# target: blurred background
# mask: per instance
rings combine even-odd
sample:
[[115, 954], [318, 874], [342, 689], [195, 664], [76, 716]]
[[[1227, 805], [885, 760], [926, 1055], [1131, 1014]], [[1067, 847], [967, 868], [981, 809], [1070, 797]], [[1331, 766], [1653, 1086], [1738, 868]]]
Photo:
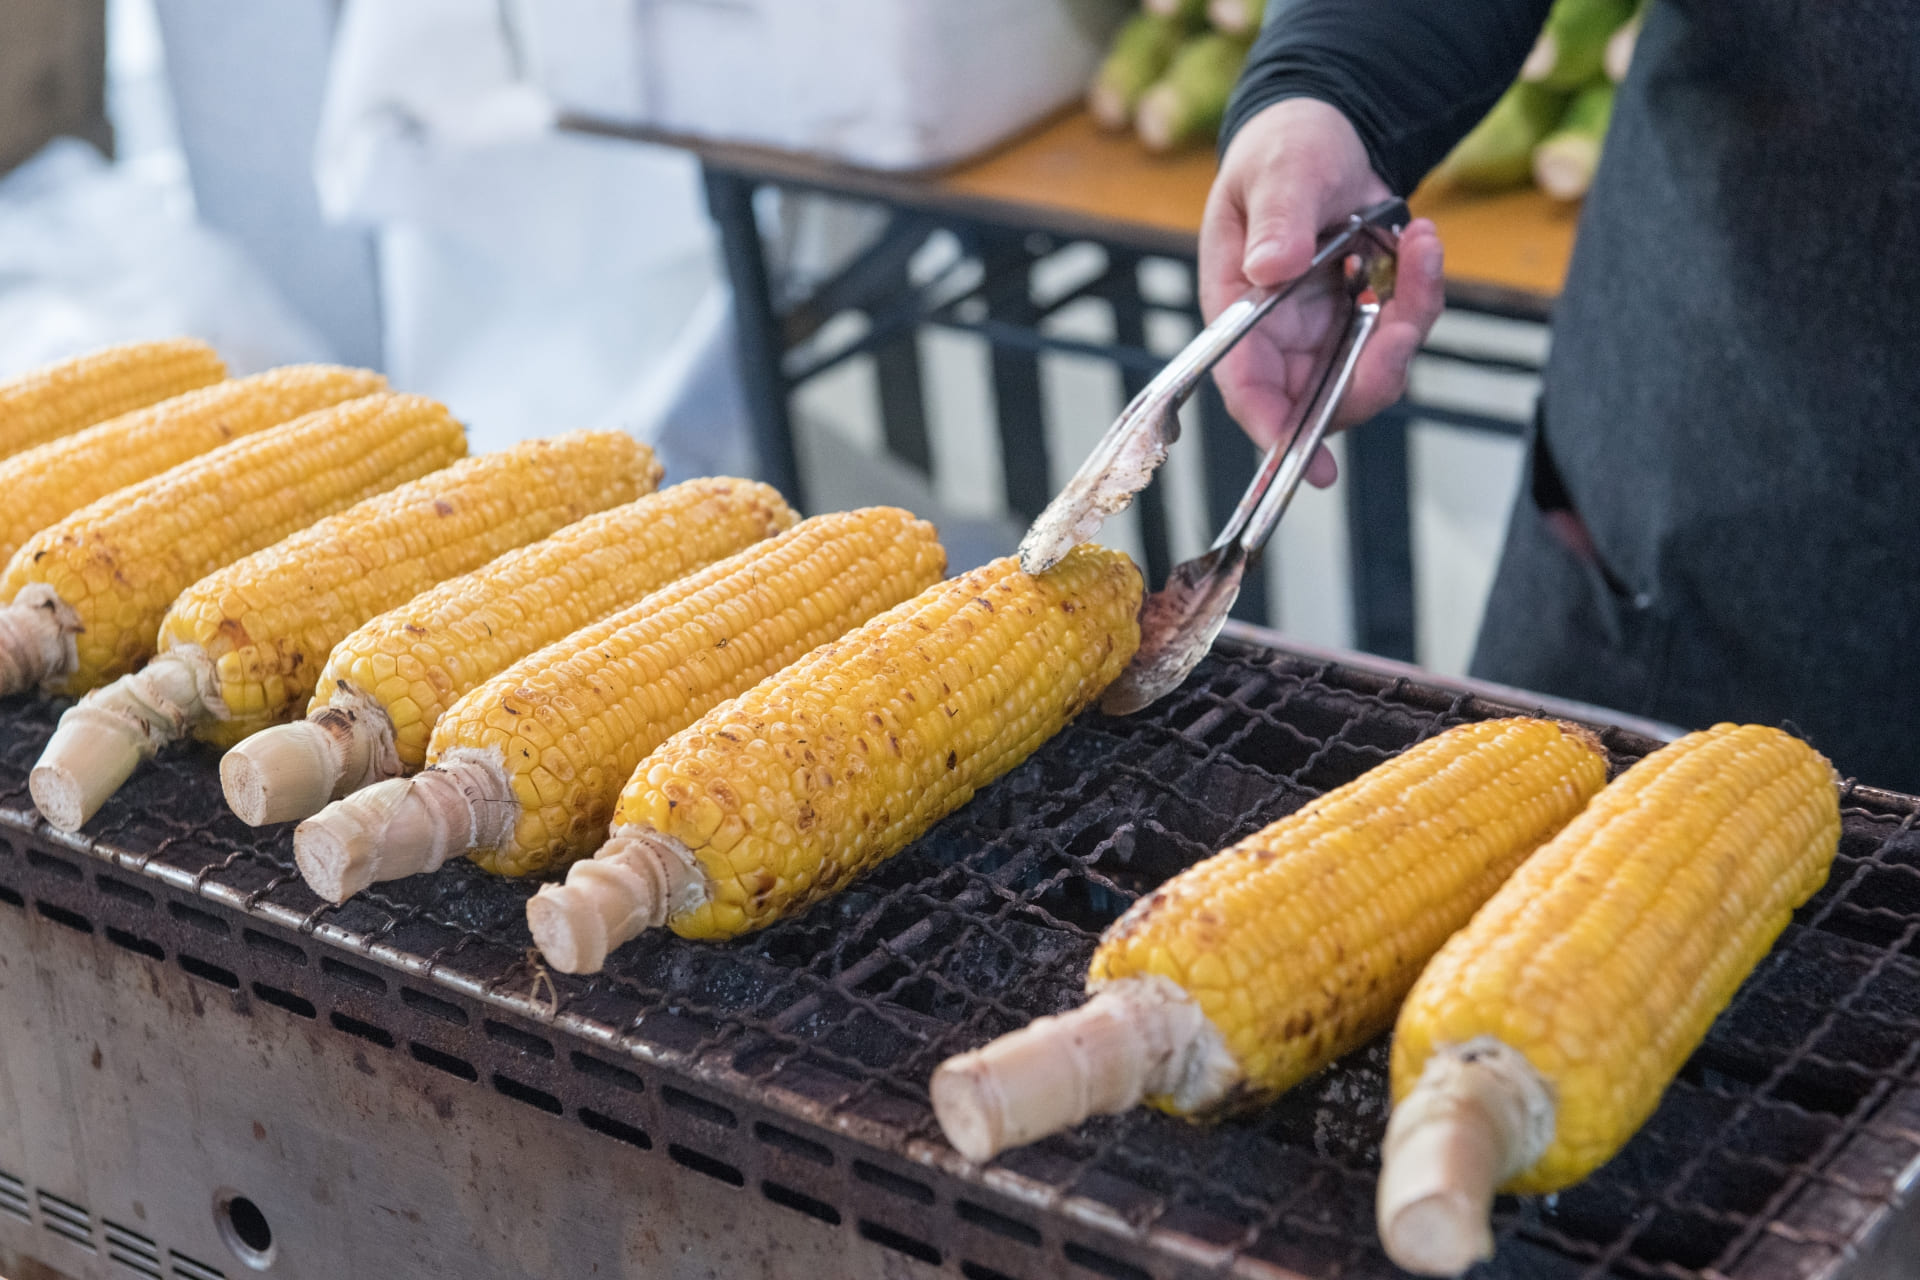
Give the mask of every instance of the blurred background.
[[[574, 426], [619, 425], [658, 445], [673, 477], [728, 471], [773, 477], [814, 511], [877, 502], [905, 504], [940, 523], [958, 569], [1005, 552], [1139, 384], [1196, 331], [1190, 248], [1213, 159], [1204, 117], [1149, 141], [1101, 132], [1078, 105], [1138, 6], [1130, 0], [717, 3], [694, 0], [0, 0], [0, 376], [116, 340], [187, 333], [215, 342], [237, 373], [309, 358], [363, 364], [452, 407], [481, 449]], [[1530, 413], [1573, 214], [1525, 192], [1521, 204], [1439, 203], [1452, 261], [1469, 269], [1400, 410], [1343, 458], [1343, 483], [1298, 500], [1241, 612], [1310, 645], [1365, 648], [1455, 674], [1465, 668], [1520, 468], [1519, 427]], [[1156, 570], [1202, 550], [1253, 466], [1251, 453], [1203, 396], [1152, 500], [1108, 535]], [[1260, 6], [1225, 5], [1245, 28]], [[1188, 35], [1220, 36], [1199, 16]]]

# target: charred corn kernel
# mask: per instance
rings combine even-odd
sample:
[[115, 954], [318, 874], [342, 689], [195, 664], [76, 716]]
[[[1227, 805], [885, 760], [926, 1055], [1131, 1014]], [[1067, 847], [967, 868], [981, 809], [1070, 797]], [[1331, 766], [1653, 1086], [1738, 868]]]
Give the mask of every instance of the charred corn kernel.
[[367, 371], [322, 365], [285, 367], [247, 378], [218, 382], [127, 413], [19, 453], [0, 464], [0, 565], [34, 534], [97, 499], [155, 476], [229, 442], [329, 406], [384, 390], [385, 378]]
[[705, 904], [668, 917], [669, 927], [689, 938], [727, 937], [766, 925], [832, 892], [911, 842], [1057, 733], [1117, 676], [1139, 644], [1140, 575], [1126, 555], [1087, 545], [1041, 576], [1026, 575], [1009, 557], [929, 589], [706, 716], [646, 758], [623, 792], [613, 822], [616, 832], [637, 826], [682, 842], [698, 861], [711, 889]]
[[0, 383], [0, 459], [120, 415], [222, 380], [226, 368], [212, 348], [191, 338], [116, 346], [39, 369]]
[[1383, 1030], [1426, 959], [1490, 896], [1517, 864], [1576, 815], [1605, 782], [1606, 756], [1590, 733], [1547, 720], [1509, 719], [1462, 725], [1408, 750], [1173, 878], [1110, 925], [1089, 963], [1089, 1002], [942, 1063], [931, 1083], [933, 1106], [949, 1141], [972, 1160], [1143, 1101], [1177, 1114], [1200, 1115], [1281, 1092]]
[[[196, 727], [197, 736], [224, 746], [291, 714], [307, 701], [333, 647], [369, 618], [412, 599], [429, 588], [615, 504], [629, 502], [655, 486], [662, 470], [650, 450], [621, 431], [581, 431], [477, 456], [358, 504], [200, 579], [175, 600], [158, 629], [161, 652], [193, 646], [211, 660], [224, 715]], [[426, 682], [426, 666], [416, 654], [398, 651], [393, 672], [411, 687]]]
[[1801, 904], [1824, 883], [1837, 847], [1840, 823], [1834, 773], [1820, 754], [1790, 735], [1762, 726], [1721, 725], [1680, 739], [1632, 767], [1523, 867], [1435, 957], [1412, 990], [1396, 1026], [1392, 1057], [1393, 1093], [1404, 1101], [1437, 1053], [1485, 1039], [1517, 1051], [1546, 1083], [1553, 1102], [1550, 1144], [1503, 1181], [1510, 1192], [1547, 1192], [1575, 1183], [1613, 1155], [1651, 1114], [1671, 1079]]
[[381, 394], [352, 400], [234, 442], [149, 479], [96, 500], [28, 539], [0, 576], [0, 600], [15, 601], [24, 588], [45, 587], [72, 616], [66, 624], [75, 647], [63, 671], [49, 673], [47, 680], [56, 692], [80, 693], [130, 671], [153, 654], [158, 626], [177, 595], [208, 574], [354, 503], [447, 465], [466, 452], [461, 426], [438, 403], [415, 396]]
[[[1385, 1029], [1422, 965], [1534, 849], [1572, 819], [1605, 782], [1605, 756], [1587, 736], [1550, 721], [1514, 719], [1462, 725], [1410, 749], [1176, 877], [1136, 904], [1107, 931], [1089, 966], [1088, 989], [1122, 978], [1153, 974], [1173, 981], [1200, 1005], [1240, 1064], [1251, 1090], [1277, 1094]], [[1226, 966], [1242, 964], [1252, 980], [1243, 987]], [[1237, 1006], [1234, 993], [1245, 989], [1250, 1003]]]

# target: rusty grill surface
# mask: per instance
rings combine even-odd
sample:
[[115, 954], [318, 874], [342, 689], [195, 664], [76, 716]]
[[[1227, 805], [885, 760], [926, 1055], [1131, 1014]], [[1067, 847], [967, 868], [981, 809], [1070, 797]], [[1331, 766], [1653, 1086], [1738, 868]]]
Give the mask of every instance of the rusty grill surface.
[[[1099, 1120], [972, 1170], [944, 1145], [927, 1103], [928, 1075], [943, 1058], [1081, 1000], [1081, 975], [1101, 930], [1137, 898], [1182, 868], [1442, 727], [1512, 709], [1316, 660], [1224, 643], [1182, 691], [1139, 718], [1086, 717], [896, 860], [797, 918], [733, 944], [700, 946], [661, 933], [621, 949], [602, 976], [546, 976], [531, 959], [522, 910], [530, 885], [491, 878], [466, 865], [381, 887], [338, 909], [318, 901], [294, 873], [289, 829], [248, 830], [224, 810], [210, 753], [185, 751], [143, 771], [77, 839], [34, 828], [24, 781], [61, 708], [27, 699], [0, 705], [0, 908], [27, 906], [37, 848], [85, 852], [208, 901], [207, 921], [270, 954], [276, 927], [309, 941], [336, 978], [371, 960], [415, 975], [416, 988], [362, 980], [333, 1025], [372, 1040], [435, 1013], [420, 984], [515, 1017], [486, 1025], [494, 1039], [576, 1064], [637, 1059], [761, 1112], [880, 1151], [942, 1186], [974, 1187], [958, 1216], [1000, 1240], [994, 1266], [968, 1260], [930, 1209], [914, 1235], [860, 1221], [867, 1239], [972, 1277], [1072, 1274], [1118, 1277], [1223, 1272], [1331, 1277], [1393, 1274], [1374, 1241], [1371, 1200], [1387, 1106], [1384, 1043], [1357, 1052], [1260, 1113], [1205, 1130], [1148, 1111]], [[1920, 1168], [1920, 835], [1910, 799], [1851, 787], [1839, 857], [1827, 887], [1804, 908], [1628, 1149], [1585, 1184], [1546, 1201], [1501, 1202], [1495, 1276], [1808, 1277], [1840, 1274], [1889, 1219]], [[646, 1135], [618, 1120], [622, 1070], [553, 1071], [536, 1085], [493, 1082], [500, 1090], [640, 1145]], [[931, 1189], [854, 1159], [860, 1181], [931, 1205]], [[63, 871], [70, 903], [125, 896], [103, 872], [83, 881]], [[838, 1211], [783, 1186], [775, 1202], [838, 1224]], [[1615, 730], [1606, 739], [1619, 767], [1655, 745]], [[1044, 1238], [1065, 1260], [1020, 1262]], [[192, 908], [173, 903], [174, 921], [193, 934]], [[77, 910], [32, 899], [51, 918]], [[676, 1147], [681, 1165], [716, 1175]]]

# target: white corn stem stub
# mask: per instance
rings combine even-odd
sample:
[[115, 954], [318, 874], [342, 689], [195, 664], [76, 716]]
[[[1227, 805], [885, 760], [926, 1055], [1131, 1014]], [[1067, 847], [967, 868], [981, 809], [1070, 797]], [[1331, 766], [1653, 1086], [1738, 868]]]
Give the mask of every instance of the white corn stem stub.
[[1108, 131], [1119, 131], [1125, 129], [1130, 121], [1131, 110], [1125, 94], [1111, 85], [1096, 83], [1089, 91], [1087, 101], [1088, 110], [1098, 124]]
[[662, 927], [675, 917], [697, 909], [711, 899], [711, 884], [690, 849], [677, 839], [641, 826], [618, 827], [596, 856], [570, 866], [565, 883], [545, 885], [527, 904], [527, 919], [536, 946], [548, 965], [562, 972], [577, 974], [599, 972], [614, 949], [649, 929]]
[[1384, 1140], [1376, 1206], [1379, 1235], [1388, 1257], [1405, 1270], [1424, 1276], [1456, 1276], [1494, 1253], [1490, 1216], [1496, 1189], [1534, 1164], [1550, 1146], [1555, 1132], [1555, 1103], [1550, 1085], [1519, 1051], [1490, 1036], [1442, 1049], [1429, 1058], [1415, 1087], [1394, 1109]]
[[194, 725], [225, 716], [213, 665], [201, 649], [186, 646], [160, 655], [141, 670], [90, 693], [67, 711], [29, 777], [29, 791], [44, 817], [59, 830], [76, 831], [112, 796], [142, 762], [153, 757], [160, 748], [185, 736]]
[[1180, 1113], [1204, 1110], [1225, 1099], [1243, 1078], [1239, 1066], [1202, 1009], [1176, 984], [1157, 975], [1105, 983], [1080, 1009], [1040, 1019], [981, 1048], [951, 1058], [936, 1070], [931, 1083], [932, 1106], [948, 1140], [966, 1159], [980, 1163], [1007, 1149], [1068, 1129], [1093, 1115], [1123, 1112], [1151, 1097], [1164, 1095]]
[[1551, 198], [1565, 202], [1582, 199], [1591, 187], [1597, 169], [1601, 148], [1600, 141], [1589, 137], [1567, 136], [1548, 139], [1536, 147], [1533, 157], [1533, 168], [1536, 184]]
[[1603, 67], [1608, 78], [1616, 84], [1626, 79], [1637, 43], [1643, 19], [1637, 16], [1624, 25], [1609, 38], [1603, 56]]
[[462, 751], [412, 778], [383, 781], [333, 803], [295, 829], [295, 863], [312, 891], [331, 902], [343, 902], [372, 884], [435, 870], [451, 858], [498, 846], [519, 816], [519, 806], [501, 763], [486, 752]]
[[330, 705], [304, 720], [263, 729], [228, 752], [221, 761], [222, 789], [233, 812], [251, 826], [302, 820], [320, 811], [329, 802], [403, 773], [390, 717], [374, 698], [343, 684]]
[[1518, 77], [1521, 81], [1537, 83], [1550, 77], [1559, 65], [1560, 55], [1557, 38], [1551, 33], [1541, 33], [1524, 61]]
[[52, 686], [72, 674], [79, 664], [75, 636], [84, 628], [79, 615], [48, 584], [32, 583], [20, 589], [11, 604], [0, 608], [0, 696], [22, 693], [39, 686]]

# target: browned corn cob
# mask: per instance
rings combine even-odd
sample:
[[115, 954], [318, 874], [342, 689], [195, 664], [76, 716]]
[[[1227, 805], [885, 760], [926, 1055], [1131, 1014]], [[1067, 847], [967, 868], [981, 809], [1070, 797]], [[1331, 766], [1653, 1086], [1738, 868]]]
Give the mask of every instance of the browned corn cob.
[[178, 339], [116, 346], [30, 372], [0, 384], [0, 459], [116, 416], [221, 380], [226, 368], [212, 348], [196, 340]]
[[54, 693], [80, 693], [132, 670], [153, 654], [159, 625], [172, 600], [201, 577], [354, 503], [449, 464], [466, 452], [462, 429], [440, 404], [420, 397], [381, 394], [346, 402], [242, 439], [91, 503], [28, 539], [0, 576], [0, 637], [0, 695], [40, 684]]
[[63, 829], [75, 829], [159, 746], [189, 733], [226, 746], [304, 706], [331, 647], [369, 617], [593, 512], [632, 498], [655, 485], [661, 471], [650, 450], [622, 432], [576, 432], [472, 458], [357, 505], [210, 574], [180, 594], [159, 625], [159, 655], [139, 672], [92, 693], [66, 714], [28, 781], [43, 815]]
[[548, 962], [566, 972], [598, 971], [611, 947], [661, 923], [690, 938], [723, 938], [760, 928], [832, 892], [901, 849], [1026, 757], [1093, 701], [1126, 665], [1139, 643], [1140, 574], [1124, 554], [1084, 544], [1046, 574], [1028, 575], [1009, 557], [933, 587], [704, 717], [644, 758], [622, 794], [610, 842], [591, 861], [574, 864], [565, 885], [546, 886], [528, 905], [529, 925]]
[[1273, 1096], [1383, 1031], [1424, 963], [1528, 855], [1578, 813], [1606, 780], [1606, 756], [1589, 733], [1545, 720], [1509, 719], [1463, 725], [1408, 750], [1176, 877], [1136, 904], [1107, 930], [1087, 972], [1091, 1002], [1068, 1014], [1045, 1019], [941, 1066], [931, 1085], [936, 1113], [955, 1148], [975, 1160], [1077, 1123], [1090, 1114], [1123, 1110], [1143, 1101], [1180, 1115]]
[[430, 742], [429, 769], [413, 778], [379, 783], [334, 804], [296, 829], [295, 851], [302, 873], [321, 895], [339, 902], [372, 882], [434, 869], [451, 856], [470, 856], [492, 871], [526, 875], [586, 854], [600, 843], [622, 786], [642, 757], [703, 713], [940, 578], [945, 559], [931, 526], [896, 508], [871, 508], [813, 518], [655, 593], [636, 605], [529, 656], [466, 695], [441, 717]]
[[220, 764], [225, 792], [234, 811], [251, 825], [305, 819], [342, 795], [422, 768], [432, 730], [453, 702], [512, 663], [700, 568], [791, 526], [798, 517], [771, 487], [750, 481], [716, 478], [690, 481], [570, 525], [550, 537], [441, 585], [366, 623], [332, 649], [304, 720], [265, 729], [229, 751]]
[[97, 499], [157, 475], [232, 441], [329, 406], [384, 390], [385, 378], [368, 371], [321, 365], [287, 367], [190, 391], [13, 455], [0, 464], [0, 561], [3, 565], [31, 536]]
[[1841, 829], [1834, 774], [1819, 753], [1787, 734], [1761, 726], [1720, 725], [1667, 746], [1630, 769], [1515, 875], [1427, 966], [1399, 1015], [1393, 1050], [1394, 1115], [1384, 1144], [1379, 1206], [1382, 1241], [1399, 1265], [1423, 1274], [1452, 1275], [1492, 1253], [1487, 1218], [1496, 1185], [1512, 1192], [1549, 1192], [1576, 1182], [1613, 1155], [1652, 1112], [1667, 1085], [1799, 906], [1825, 882]]

